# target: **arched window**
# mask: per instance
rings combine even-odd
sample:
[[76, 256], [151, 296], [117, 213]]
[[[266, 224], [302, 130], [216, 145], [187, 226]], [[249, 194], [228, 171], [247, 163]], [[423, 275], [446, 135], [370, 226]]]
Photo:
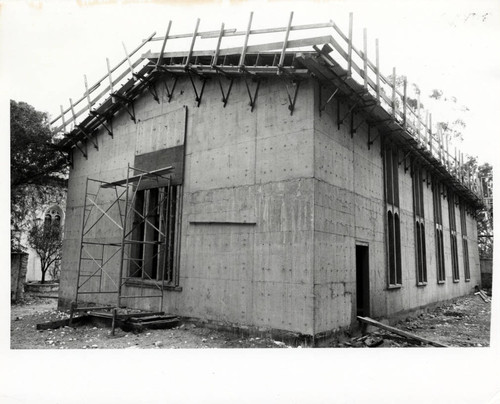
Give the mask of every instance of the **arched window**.
[[44, 216], [44, 226], [52, 226], [52, 225], [60, 227], [62, 224], [62, 220], [63, 214], [62, 210], [59, 206], [55, 205], [48, 208]]

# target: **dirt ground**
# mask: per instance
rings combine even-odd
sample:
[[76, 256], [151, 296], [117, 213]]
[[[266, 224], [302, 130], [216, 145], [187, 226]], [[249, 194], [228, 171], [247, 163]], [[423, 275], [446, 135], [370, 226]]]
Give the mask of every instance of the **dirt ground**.
[[[46, 299], [27, 296], [24, 302], [11, 306], [11, 349], [130, 349], [201, 348], [280, 348], [291, 347], [283, 342], [261, 337], [244, 337], [233, 333], [215, 330], [190, 324], [182, 324], [172, 329], [160, 330], [146, 330], [141, 333], [127, 332], [117, 329], [114, 337], [110, 335], [110, 329], [85, 324], [74, 328], [66, 327], [53, 330], [36, 330], [36, 324], [68, 318], [68, 313], [58, 311], [56, 299]], [[473, 347], [489, 346], [491, 303], [484, 302], [478, 295], [468, 295], [419, 316], [406, 319], [397, 323], [395, 327], [419, 336], [454, 347]], [[414, 347], [422, 344], [393, 334], [387, 331], [371, 328], [366, 335], [346, 336], [328, 346], [335, 347]]]

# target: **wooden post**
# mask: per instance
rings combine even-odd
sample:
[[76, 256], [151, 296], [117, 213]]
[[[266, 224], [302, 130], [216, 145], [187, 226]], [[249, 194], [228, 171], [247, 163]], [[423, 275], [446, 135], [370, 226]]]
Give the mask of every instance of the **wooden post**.
[[90, 112], [91, 110], [91, 103], [89, 90], [88, 85], [87, 78], [85, 74], [84, 76], [84, 80], [85, 88], [86, 92], [85, 92], [88, 103], [88, 106]]
[[393, 67], [393, 74], [392, 93], [392, 106], [394, 119], [396, 116], [396, 109], [397, 111], [396, 104], [396, 69], [397, 68]]
[[349, 21], [348, 42], [348, 75], [351, 76], [352, 72], [352, 50], [353, 30], [353, 12], [349, 13]]
[[446, 160], [448, 169], [450, 169], [451, 164], [450, 160], [449, 147], [449, 136], [447, 133], [445, 138], [446, 142], [446, 144], [445, 142], [446, 148]]
[[432, 115], [433, 114], [429, 113], [429, 143], [431, 154], [431, 155], [433, 154], [432, 145], [432, 140], [433, 136], [432, 131]]
[[454, 148], [454, 170], [455, 176], [457, 176], [458, 170], [457, 152], [457, 150], [456, 145]]
[[73, 105], [72, 99], [70, 97], [69, 99], [70, 103], [70, 107], [74, 123], [76, 126], [76, 117]]
[[368, 67], [367, 46], [367, 30], [365, 27], [363, 30], [363, 61], [364, 81], [364, 86], [365, 90], [367, 89], [368, 77]]
[[185, 68], [188, 68], [193, 51], [194, 47], [200, 22], [200, 21], [199, 17], [196, 22], [195, 28], [193, 34], [191, 43], [190, 47], [186, 61], [185, 66]]
[[66, 132], [65, 128], [66, 124], [64, 114], [63, 106], [61, 104], [60, 106], [61, 112], [61, 116], [63, 124], [63, 130], [64, 134]]
[[407, 80], [405, 76], [403, 83], [403, 128], [406, 129], [407, 111]]
[[225, 26], [223, 22], [221, 25], [221, 26], [217, 44], [216, 47], [216, 48], [212, 62], [212, 66], [214, 66], [217, 64], [217, 60], [219, 55], [220, 47], [223, 35], [224, 35], [224, 28]]
[[463, 171], [463, 154], [464, 153], [460, 152], [459, 160], [460, 172], [460, 179], [462, 183], [463, 181], [464, 174]]
[[113, 96], [114, 91], [113, 87], [113, 83], [112, 79], [110, 65], [109, 60], [107, 57], [106, 59], [108, 74], [108, 76], [110, 84], [110, 93], [112, 97], [111, 96], [112, 102], [113, 103], [115, 103], [115, 99]]
[[129, 70], [132, 75], [134, 74], [132, 64], [128, 53], [125, 45], [123, 41], [122, 44], [126, 57], [129, 66]]
[[240, 68], [243, 68], [245, 59], [246, 51], [248, 43], [251, 27], [253, 16], [253, 12], [251, 12], [250, 15], [246, 33], [245, 36], [244, 44], [242, 50], [239, 63]]
[[420, 92], [418, 92], [417, 97], [417, 130], [418, 140], [421, 144], [422, 143], [421, 130], [421, 111], [420, 96]]
[[442, 164], [443, 159], [443, 155], [442, 150], [443, 150], [442, 143], [442, 131], [441, 124], [439, 123], [437, 123], [437, 128], [438, 148], [439, 159]]
[[376, 88], [377, 102], [380, 103], [380, 76], [379, 72], [380, 68], [379, 63], [379, 42], [377, 37], [376, 42]]
[[160, 57], [159, 57], [157, 62], [157, 66], [159, 66], [162, 64], [163, 60], [163, 56], [167, 41], [171, 26], [172, 22], [170, 19], [167, 28], [167, 30], [165, 36], [160, 53]]
[[426, 113], [425, 117], [424, 132], [424, 143], [425, 147], [429, 147], [428, 124], [429, 117], [429, 113], [426, 109], [425, 113]]
[[293, 12], [291, 12], [290, 15], [288, 24], [286, 30], [281, 54], [280, 59], [278, 65], [279, 68], [283, 67], [288, 40], [293, 17]]

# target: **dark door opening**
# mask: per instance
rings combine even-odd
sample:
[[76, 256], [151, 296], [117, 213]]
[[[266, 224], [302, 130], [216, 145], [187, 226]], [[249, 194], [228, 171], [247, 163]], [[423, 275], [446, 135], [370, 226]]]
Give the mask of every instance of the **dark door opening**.
[[356, 296], [357, 316], [370, 316], [369, 297], [369, 250], [368, 246], [362, 245], [356, 245]]

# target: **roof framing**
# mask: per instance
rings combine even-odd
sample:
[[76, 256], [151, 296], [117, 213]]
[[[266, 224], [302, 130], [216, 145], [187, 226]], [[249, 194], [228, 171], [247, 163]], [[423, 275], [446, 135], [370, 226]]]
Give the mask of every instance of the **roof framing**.
[[[112, 117], [124, 109], [135, 123], [134, 101], [147, 89], [159, 103], [155, 85], [160, 78], [171, 77], [173, 81], [170, 88], [165, 84], [170, 102], [178, 75], [189, 75], [199, 105], [201, 101], [206, 80], [211, 77], [218, 77], [223, 95], [224, 107], [228, 101], [233, 79], [239, 77], [257, 79], [280, 76], [296, 83], [294, 96], [287, 90], [292, 114], [300, 80], [312, 76], [318, 79], [320, 85], [331, 89], [331, 94], [326, 103], [336, 98], [348, 103], [350, 111], [343, 117], [338, 116], [339, 128], [349, 117], [352, 136], [361, 124], [355, 125], [355, 116], [363, 116], [368, 123], [369, 129], [376, 128], [384, 138], [401, 146], [477, 209], [481, 208], [480, 186], [477, 173], [471, 172], [463, 162], [463, 153], [450, 154], [447, 140], [439, 126], [434, 132], [430, 113], [422, 116], [420, 102], [416, 110], [408, 104], [405, 81], [402, 93], [396, 86], [394, 68], [392, 80], [380, 72], [378, 39], [375, 46], [376, 62], [368, 60], [366, 28], [363, 34], [363, 51], [354, 46], [352, 39], [352, 14], [350, 14], [348, 36], [332, 21], [320, 24], [292, 25], [293, 12], [286, 27], [252, 30], [252, 12], [246, 30], [226, 29], [223, 23], [219, 31], [198, 32], [199, 18], [192, 33], [170, 35], [171, 20], [164, 37], [156, 37], [154, 32], [113, 68], [108, 65], [108, 73], [95, 84], [89, 87], [85, 76], [85, 94], [65, 110], [61, 107], [61, 114], [50, 123], [57, 124], [55, 131], [62, 131], [66, 134], [59, 144], [62, 150], [86, 148], [86, 143], [89, 138], [97, 149], [97, 143], [93, 141], [99, 128], [104, 127], [112, 136]], [[249, 38], [256, 35], [281, 33], [285, 34], [283, 40], [249, 45]], [[329, 34], [296, 39], [289, 39], [291, 31], [329, 29]], [[166, 51], [167, 44], [179, 38], [191, 38], [189, 49], [180, 51]], [[194, 50], [196, 40], [217, 38], [216, 49]], [[157, 41], [162, 41], [161, 51], [155, 52], [150, 49], [132, 63], [131, 58], [147, 44], [151, 45]], [[244, 36], [243, 46], [221, 48], [223, 38]], [[254, 106], [259, 83], [253, 97], [246, 81], [252, 111]], [[225, 93], [222, 85], [221, 75], [230, 82]], [[202, 86], [196, 86], [193, 77], [198, 77]], [[320, 99], [320, 114], [325, 105]], [[375, 141], [369, 137], [368, 148]], [[70, 123], [74, 128], [65, 132]], [[91, 97], [102, 86], [103, 90]]]

